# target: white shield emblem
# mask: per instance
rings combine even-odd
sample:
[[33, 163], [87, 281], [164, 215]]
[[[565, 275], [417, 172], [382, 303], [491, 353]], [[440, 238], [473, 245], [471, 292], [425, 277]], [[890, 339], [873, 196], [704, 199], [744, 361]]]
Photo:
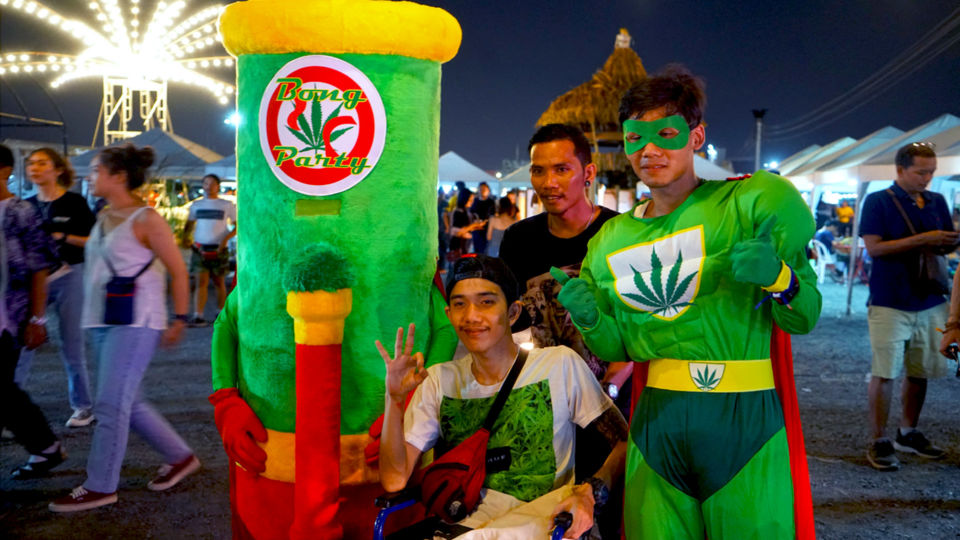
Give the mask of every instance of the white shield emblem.
[[697, 295], [704, 258], [704, 247], [703, 226], [696, 226], [650, 242], [633, 245], [610, 254], [607, 258], [608, 265], [615, 279], [615, 288], [620, 299], [631, 308], [648, 312], [659, 319], [674, 320], [686, 311]]
[[691, 378], [698, 389], [702, 391], [707, 392], [714, 390], [721, 380], [725, 369], [725, 365], [721, 364], [690, 362], [688, 367]]

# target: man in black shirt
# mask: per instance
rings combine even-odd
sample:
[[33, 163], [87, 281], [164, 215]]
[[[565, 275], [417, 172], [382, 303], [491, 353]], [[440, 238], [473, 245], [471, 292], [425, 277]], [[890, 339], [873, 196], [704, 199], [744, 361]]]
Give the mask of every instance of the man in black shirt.
[[582, 356], [598, 379], [602, 379], [607, 367], [585, 347], [581, 337], [571, 322], [565, 308], [555, 299], [562, 286], [548, 273], [551, 266], [561, 267], [568, 275], [579, 276], [581, 263], [587, 251], [587, 243], [606, 221], [618, 213], [596, 205], [587, 198], [586, 190], [596, 178], [596, 165], [592, 163], [589, 143], [579, 128], [560, 124], [542, 126], [529, 141], [531, 182], [546, 211], [516, 223], [505, 231], [500, 250], [500, 256], [512, 270], [525, 292], [522, 299], [530, 321], [533, 340], [538, 348], [559, 345], [571, 347]]
[[[487, 182], [481, 182], [478, 186], [478, 194], [469, 211], [474, 214], [479, 221], [487, 222], [491, 216], [495, 213], [496, 199], [491, 196], [491, 191]], [[478, 254], [486, 254], [487, 243], [486, 225], [481, 230], [472, 232], [474, 252]]]

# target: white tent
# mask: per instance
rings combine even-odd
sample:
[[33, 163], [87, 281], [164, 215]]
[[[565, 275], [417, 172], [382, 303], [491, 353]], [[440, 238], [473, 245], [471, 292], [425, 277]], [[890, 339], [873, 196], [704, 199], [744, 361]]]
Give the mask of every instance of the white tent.
[[782, 162], [779, 167], [780, 174], [784, 176], [789, 176], [796, 170], [808, 163], [816, 161], [825, 156], [833, 154], [845, 148], [854, 144], [857, 140], [850, 137], [843, 137], [813, 151], [807, 152], [809, 148], [804, 150], [803, 156], [798, 156], [799, 153], [789, 157]]
[[811, 161], [795, 169], [788, 178], [802, 191], [809, 190], [807, 205], [814, 207], [825, 189], [847, 193], [854, 193], [857, 188], [856, 180], [849, 179], [842, 173], [838, 175], [835, 171], [842, 171], [855, 166], [870, 158], [879, 150], [903, 134], [903, 130], [888, 126], [870, 134], [850, 145]]
[[497, 179], [452, 151], [449, 151], [439, 158], [438, 167], [438, 179], [440, 184], [452, 186], [458, 181], [462, 181], [472, 190], [476, 190], [480, 182], [487, 182], [492, 188]]
[[933, 122], [921, 127], [928, 127], [927, 131], [923, 133], [917, 133], [915, 137], [900, 138], [895, 145], [882, 152], [875, 155], [865, 162], [858, 170], [861, 181], [892, 179], [895, 175], [894, 163], [897, 150], [905, 144], [913, 141], [933, 143], [938, 156], [936, 177], [960, 175], [960, 119], [952, 115], [944, 115]]
[[853, 144], [838, 149], [831, 153], [825, 154], [816, 159], [809, 160], [789, 173], [790, 180], [799, 188], [807, 189], [824, 183], [823, 171], [838, 168], [844, 168], [858, 164], [871, 157], [879, 148], [902, 135], [903, 131], [888, 125], [858, 140]]
[[236, 153], [209, 164], [205, 168], [205, 174], [214, 174], [224, 180], [235, 180], [237, 175], [236, 166]]
[[500, 189], [511, 189], [516, 188], [525, 189], [531, 187], [529, 168], [529, 162], [512, 171], [499, 179]]
[[729, 178], [735, 176], [734, 172], [726, 169], [698, 155], [694, 155], [694, 168], [696, 176], [706, 179], [716, 180]]
[[[163, 131], [157, 128], [110, 146], [115, 146], [130, 143], [138, 147], [151, 146], [155, 152], [155, 161], [150, 171], [150, 175], [155, 178], [202, 178], [208, 164], [223, 159], [221, 155], [192, 141], [177, 135]], [[71, 163], [79, 176], [89, 175], [89, 163], [104, 147], [100, 147], [70, 158]]]
[[[836, 158], [820, 151], [820, 156], [825, 158], [820, 165], [814, 167], [817, 157], [806, 159], [784, 175], [790, 176], [792, 172], [807, 173], [790, 178], [801, 189], [827, 189], [831, 188], [857, 193], [854, 208], [860, 211], [860, 203], [868, 192], [883, 189], [883, 185], [870, 185], [872, 181], [881, 180], [893, 181], [896, 177], [894, 159], [898, 149], [912, 142], [931, 142], [946, 150], [938, 153], [938, 169], [930, 190], [943, 191], [942, 182], [960, 174], [960, 119], [950, 114], [944, 114], [907, 132], [891, 138], [893, 132], [889, 131], [883, 134], [888, 128], [875, 132], [856, 143], [845, 144], [831, 152]], [[853, 236], [858, 238], [859, 228], [859, 219], [854, 219]], [[852, 279], [848, 284], [848, 315], [850, 311], [849, 305], [852, 297]], [[956, 189], [951, 189], [947, 199], [952, 205]], [[810, 205], [816, 204], [815, 190], [811, 190]], [[849, 263], [853, 267], [856, 250], [852, 250]], [[848, 147], [848, 152], [837, 152]]]
[[792, 155], [780, 161], [778, 170], [783, 171], [783, 170], [792, 171], [810, 160], [813, 155], [823, 147], [820, 145], [811, 145]]
[[893, 180], [896, 176], [896, 170], [893, 164], [894, 157], [901, 147], [912, 142], [933, 142], [939, 148], [947, 148], [946, 152], [937, 151], [938, 157], [943, 153], [943, 159], [937, 159], [937, 176], [952, 176], [960, 173], [960, 163], [956, 160], [950, 159], [950, 147], [960, 143], [960, 130], [955, 129], [960, 125], [960, 119], [951, 114], [944, 114], [932, 120], [896, 137], [888, 138], [881, 144], [870, 144], [883, 130], [873, 133], [858, 141], [858, 145], [867, 147], [867, 151], [859, 152], [837, 159], [831, 160], [800, 176], [786, 175], [795, 183], [803, 181], [805, 177], [813, 179], [813, 183], [819, 185], [842, 185], [849, 191], [854, 191], [858, 183], [869, 182], [876, 180]]

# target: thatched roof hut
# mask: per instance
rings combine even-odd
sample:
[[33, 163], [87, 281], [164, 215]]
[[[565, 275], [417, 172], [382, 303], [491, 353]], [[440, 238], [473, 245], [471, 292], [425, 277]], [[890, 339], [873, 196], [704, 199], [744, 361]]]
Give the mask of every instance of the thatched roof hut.
[[614, 50], [601, 69], [594, 74], [591, 79], [556, 98], [537, 121], [537, 126], [553, 123], [575, 124], [582, 129], [594, 147], [594, 159], [601, 171], [621, 170], [628, 165], [622, 152], [600, 154], [600, 146], [616, 147], [621, 144], [622, 136], [618, 118], [618, 108], [620, 99], [627, 90], [646, 78], [647, 74], [640, 58], [630, 46], [632, 39], [626, 29], [621, 29], [616, 38]]

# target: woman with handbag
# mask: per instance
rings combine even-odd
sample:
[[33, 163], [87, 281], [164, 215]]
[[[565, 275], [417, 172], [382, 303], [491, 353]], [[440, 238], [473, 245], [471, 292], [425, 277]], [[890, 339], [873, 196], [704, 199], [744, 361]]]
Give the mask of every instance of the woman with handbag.
[[[200, 464], [193, 451], [171, 426], [143, 397], [140, 387], [147, 367], [159, 343], [172, 344], [180, 339], [187, 317], [189, 291], [186, 269], [170, 227], [162, 217], [145, 203], [135, 191], [144, 183], [146, 170], [154, 162], [154, 153], [151, 147], [138, 148], [129, 144], [103, 150], [91, 163], [90, 181], [93, 193], [106, 199], [109, 206], [102, 211], [86, 245], [85, 291], [82, 324], [87, 329], [99, 367], [95, 412], [98, 418], [88, 459], [86, 481], [66, 496], [51, 502], [49, 509], [56, 512], [80, 511], [117, 502], [119, 475], [131, 428], [162, 455], [166, 464], [146, 487], [156, 491], [168, 489], [199, 468]], [[168, 326], [166, 308], [166, 278], [157, 258], [171, 275], [173, 304], [176, 313]]]

